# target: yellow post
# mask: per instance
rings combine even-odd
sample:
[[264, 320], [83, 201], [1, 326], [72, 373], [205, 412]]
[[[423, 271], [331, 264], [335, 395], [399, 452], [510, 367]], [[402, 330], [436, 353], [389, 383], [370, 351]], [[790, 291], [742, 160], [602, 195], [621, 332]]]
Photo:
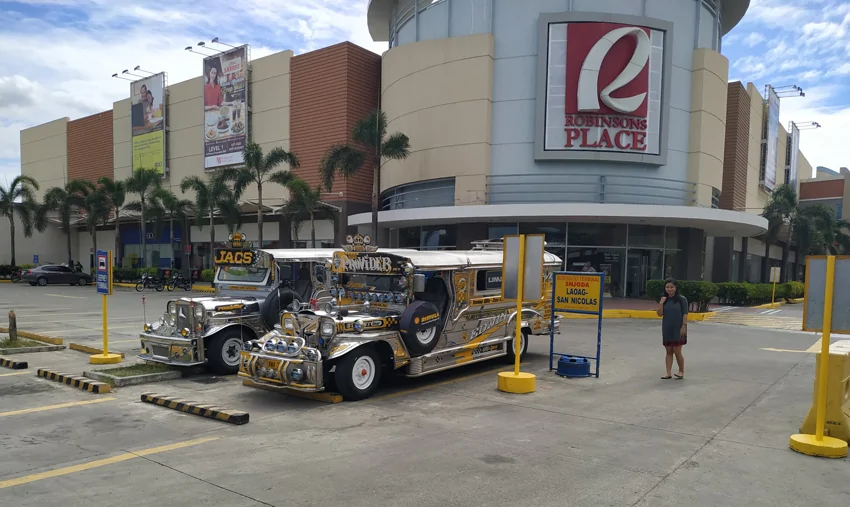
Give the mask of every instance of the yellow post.
[[518, 282], [516, 307], [515, 330], [515, 354], [514, 375], [518, 376], [520, 372], [521, 340], [522, 334], [522, 312], [524, 295], [523, 292], [525, 264], [525, 236], [520, 234], [519, 253], [519, 259]]
[[771, 303], [771, 307], [774, 307], [775, 303], [775, 297], [776, 281], [776, 277], [774, 277], [773, 283], [772, 296]]
[[103, 354], [95, 354], [90, 356], [90, 364], [115, 364], [121, 362], [121, 354], [110, 354], [108, 350], [108, 295], [112, 295], [113, 285], [112, 274], [113, 264], [112, 260], [113, 256], [113, 252], [108, 250], [106, 257], [106, 268], [108, 280], [108, 293], [102, 293], [102, 324]]
[[107, 297], [108, 297], [105, 293], [102, 297], [102, 326], [103, 348], [103, 356], [106, 357], [108, 356], [108, 302]]
[[828, 256], [826, 260], [826, 275], [820, 362], [818, 374], [817, 410], [815, 435], [797, 434], [791, 436], [790, 441], [791, 449], [807, 455], [834, 458], [842, 458], [847, 456], [848, 450], [848, 445], [845, 441], [824, 435], [824, 431], [826, 411], [826, 397], [831, 326], [834, 290], [835, 256]]

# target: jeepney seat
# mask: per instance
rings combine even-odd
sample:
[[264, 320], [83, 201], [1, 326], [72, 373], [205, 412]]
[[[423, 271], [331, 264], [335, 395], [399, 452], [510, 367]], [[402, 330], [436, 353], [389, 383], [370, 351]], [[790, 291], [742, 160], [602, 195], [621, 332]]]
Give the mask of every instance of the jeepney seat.
[[298, 272], [298, 279], [293, 284], [293, 290], [304, 300], [309, 298], [312, 284], [310, 268], [302, 266]]

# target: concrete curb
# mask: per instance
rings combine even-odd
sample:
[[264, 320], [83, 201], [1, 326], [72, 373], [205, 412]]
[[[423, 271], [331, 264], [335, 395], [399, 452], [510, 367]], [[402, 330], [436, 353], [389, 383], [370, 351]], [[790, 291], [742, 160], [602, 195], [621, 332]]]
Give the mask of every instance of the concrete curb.
[[50, 380], [58, 382], [96, 394], [103, 394], [111, 391], [111, 385], [104, 383], [90, 380], [86, 378], [63, 373], [59, 373], [44, 369], [39, 368], [37, 371], [37, 376]]
[[[211, 287], [193, 285], [192, 290], [190, 291], [208, 293], [215, 293], [215, 289]], [[135, 290], [136, 284], [124, 283], [113, 283], [113, 287], [129, 288]], [[149, 290], [145, 289], [146, 290], [139, 293], [143, 294]], [[188, 292], [181, 289], [180, 288], [180, 292]], [[166, 292], [164, 289], [162, 292]], [[177, 292], [177, 290], [174, 291]]]
[[11, 280], [0, 280], [0, 283], [12, 283]]
[[[69, 343], [68, 347], [69, 349], [90, 354], [103, 354], [103, 350], [97, 348], [75, 343]], [[113, 352], [116, 354], [120, 354], [121, 358], [125, 358], [125, 354], [122, 352]]]
[[62, 350], [66, 348], [64, 345], [47, 345], [45, 346], [33, 347], [1, 348], [0, 349], [0, 354], [14, 354], [27, 353], [48, 352]]
[[756, 309], [770, 309], [777, 308], [785, 304], [785, 301], [775, 301], [777, 302], [753, 306], [749, 307], [751, 308]]
[[[628, 319], [651, 320], [662, 320], [657, 314], [655, 310], [627, 310], [623, 309], [607, 310], [603, 309], [602, 316], [603, 320], [608, 319]], [[697, 322], [706, 320], [716, 314], [716, 312], [703, 312], [699, 313], [688, 313], [688, 320], [691, 322]], [[597, 316], [592, 315], [557, 313], [563, 319], [597, 319]]]
[[25, 361], [16, 361], [4, 358], [0, 358], [0, 366], [17, 370], [27, 369], [29, 364]]
[[150, 393], [141, 394], [141, 401], [144, 402], [187, 413], [238, 425], [249, 423], [249, 412], [233, 411], [215, 406], [199, 404], [195, 402], [185, 401], [172, 397]]
[[110, 383], [116, 387], [122, 387], [162, 381], [178, 379], [182, 378], [182, 372], [178, 371], [170, 371], [164, 372], [122, 377], [96, 371], [85, 371], [83, 376], [102, 382]]
[[275, 387], [257, 383], [248, 378], [243, 378], [242, 385], [267, 391], [273, 392], [288, 396], [292, 396], [332, 404], [341, 403], [343, 400], [343, 396], [337, 393], [323, 392], [310, 392], [300, 391], [283, 387]]
[[[29, 332], [25, 331], [18, 330], [18, 335], [19, 337], [47, 343], [54, 345], [63, 345], [63, 339], [59, 338], [51, 337]], [[8, 333], [9, 329], [4, 327], [0, 327], [0, 333]]]

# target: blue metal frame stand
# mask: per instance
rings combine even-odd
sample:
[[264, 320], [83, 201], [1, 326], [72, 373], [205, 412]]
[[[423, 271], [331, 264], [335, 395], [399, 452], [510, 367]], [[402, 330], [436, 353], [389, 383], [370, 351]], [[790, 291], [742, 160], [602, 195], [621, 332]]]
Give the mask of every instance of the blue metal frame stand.
[[[550, 331], [550, 340], [549, 371], [553, 370], [553, 361], [555, 356], [570, 356], [576, 358], [591, 360], [595, 362], [595, 377], [599, 378], [601, 351], [602, 329], [603, 295], [604, 293], [604, 273], [574, 272], [568, 272], [554, 272], [553, 277], [552, 304]], [[554, 347], [554, 320], [556, 312], [561, 313], [569, 313], [589, 315], [596, 315], [598, 320], [597, 327], [597, 345], [595, 357], [582, 356], [555, 352]], [[559, 281], [567, 277], [599, 277], [598, 309], [594, 311], [581, 310], [565, 306], [564, 303], [558, 303], [556, 295]]]

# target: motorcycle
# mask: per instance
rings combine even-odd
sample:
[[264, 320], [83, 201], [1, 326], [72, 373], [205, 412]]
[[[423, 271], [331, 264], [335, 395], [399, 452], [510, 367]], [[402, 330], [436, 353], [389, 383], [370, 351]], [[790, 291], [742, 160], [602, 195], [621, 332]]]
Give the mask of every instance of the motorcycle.
[[136, 284], [135, 289], [137, 292], [141, 292], [147, 288], [154, 288], [157, 292], [161, 292], [165, 286], [164, 282], [160, 279], [157, 279], [145, 273], [144, 272], [140, 281]]
[[18, 267], [11, 275], [11, 282], [13, 283], [17, 283], [20, 281], [22, 274], [22, 270]]
[[192, 290], [192, 284], [191, 280], [187, 278], [180, 272], [176, 272], [168, 282], [167, 281], [165, 287], [169, 292], [173, 292], [177, 288], [181, 288], [185, 291], [189, 291]]

